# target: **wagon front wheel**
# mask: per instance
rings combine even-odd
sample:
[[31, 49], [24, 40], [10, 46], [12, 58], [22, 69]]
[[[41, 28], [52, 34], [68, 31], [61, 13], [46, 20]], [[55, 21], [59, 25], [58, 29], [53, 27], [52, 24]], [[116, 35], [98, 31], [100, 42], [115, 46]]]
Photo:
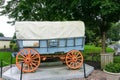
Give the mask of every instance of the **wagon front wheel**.
[[23, 72], [33, 72], [34, 71], [39, 67], [40, 63], [40, 55], [36, 50], [29, 48], [25, 48], [21, 50], [20, 50], [16, 56], [16, 65], [21, 71], [21, 63], [23, 63], [23, 70], [22, 68]]
[[83, 57], [81, 52], [77, 50], [73, 50], [69, 51], [66, 55], [66, 57], [65, 62], [66, 60], [66, 65], [71, 69], [77, 69], [81, 67], [83, 63]]

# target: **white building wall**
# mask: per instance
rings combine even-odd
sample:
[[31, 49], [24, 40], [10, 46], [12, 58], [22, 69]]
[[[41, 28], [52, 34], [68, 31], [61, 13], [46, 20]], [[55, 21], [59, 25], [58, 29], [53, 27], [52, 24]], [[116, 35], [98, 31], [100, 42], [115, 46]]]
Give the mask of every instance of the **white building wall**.
[[10, 45], [10, 41], [0, 41], [0, 49], [9, 48], [11, 47], [8, 45]]

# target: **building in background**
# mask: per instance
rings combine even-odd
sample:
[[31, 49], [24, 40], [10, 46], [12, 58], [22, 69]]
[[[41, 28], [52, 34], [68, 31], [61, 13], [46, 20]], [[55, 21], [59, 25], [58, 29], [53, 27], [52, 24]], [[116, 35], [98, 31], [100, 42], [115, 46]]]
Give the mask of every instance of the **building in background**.
[[10, 48], [10, 41], [13, 39], [10, 37], [0, 37], [0, 49], [6, 49]]

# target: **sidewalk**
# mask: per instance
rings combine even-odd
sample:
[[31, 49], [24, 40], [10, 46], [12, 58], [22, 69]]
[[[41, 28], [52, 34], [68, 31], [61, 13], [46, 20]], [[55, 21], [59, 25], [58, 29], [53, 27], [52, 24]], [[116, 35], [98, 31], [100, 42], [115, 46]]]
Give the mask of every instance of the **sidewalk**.
[[[112, 75], [104, 72], [100, 70], [94, 70], [87, 78], [75, 79], [70, 79], [73, 80], [120, 80], [120, 75]], [[9, 68], [9, 66], [3, 68], [3, 72]], [[0, 78], [0, 80], [1, 80], [1, 79]]]
[[112, 75], [104, 72], [100, 70], [95, 70], [91, 73], [92, 74], [87, 77], [88, 78], [78, 79], [71, 79], [74, 80], [120, 80], [120, 75]]

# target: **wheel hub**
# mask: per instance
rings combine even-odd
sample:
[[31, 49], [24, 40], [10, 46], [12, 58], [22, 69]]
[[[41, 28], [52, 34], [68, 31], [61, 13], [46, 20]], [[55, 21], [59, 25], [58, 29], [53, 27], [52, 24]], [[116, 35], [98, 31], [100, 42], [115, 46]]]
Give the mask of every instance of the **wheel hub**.
[[73, 57], [72, 60], [73, 62], [77, 62], [77, 58], [75, 57]]
[[30, 64], [32, 60], [30, 59], [32, 58], [26, 58], [25, 61], [25, 63]]

